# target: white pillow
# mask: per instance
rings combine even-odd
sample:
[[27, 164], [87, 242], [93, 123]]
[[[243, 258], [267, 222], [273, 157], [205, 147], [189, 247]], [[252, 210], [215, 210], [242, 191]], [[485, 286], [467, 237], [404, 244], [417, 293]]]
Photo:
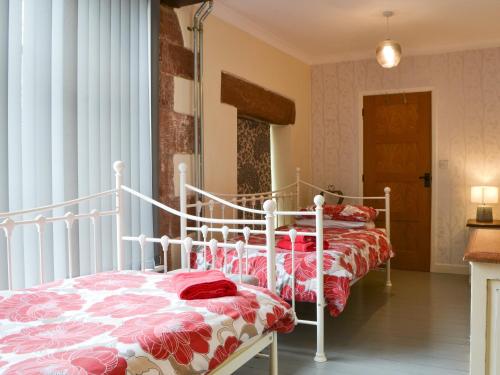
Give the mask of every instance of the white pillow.
[[[370, 229], [375, 228], [375, 224], [373, 221], [369, 222], [362, 222], [346, 221], [325, 219], [323, 221], [323, 228], [335, 228], [354, 229], [358, 228], [359, 229]], [[299, 226], [304, 226], [315, 227], [316, 223], [315, 219], [296, 219], [295, 224]]]

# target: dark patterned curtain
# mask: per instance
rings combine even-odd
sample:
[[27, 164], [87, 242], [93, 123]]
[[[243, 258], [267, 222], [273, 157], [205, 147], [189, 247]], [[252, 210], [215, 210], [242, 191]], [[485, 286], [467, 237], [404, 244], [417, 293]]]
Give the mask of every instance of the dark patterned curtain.
[[271, 191], [271, 167], [270, 144], [270, 124], [257, 120], [244, 117], [238, 117], [237, 128], [237, 182], [238, 194], [254, 193], [267, 191]]

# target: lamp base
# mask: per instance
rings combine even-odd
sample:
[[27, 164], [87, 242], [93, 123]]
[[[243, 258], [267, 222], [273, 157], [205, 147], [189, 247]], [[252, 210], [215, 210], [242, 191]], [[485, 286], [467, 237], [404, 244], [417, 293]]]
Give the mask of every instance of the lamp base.
[[493, 220], [492, 207], [490, 206], [479, 206], [477, 207], [476, 216], [476, 220], [479, 222], [492, 222]]

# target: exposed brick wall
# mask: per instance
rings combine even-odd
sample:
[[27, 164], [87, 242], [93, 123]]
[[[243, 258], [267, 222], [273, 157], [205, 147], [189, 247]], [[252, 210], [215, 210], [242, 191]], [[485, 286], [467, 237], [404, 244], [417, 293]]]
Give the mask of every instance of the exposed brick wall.
[[[174, 174], [173, 155], [182, 153], [194, 154], [194, 135], [193, 116], [178, 113], [174, 111], [174, 76], [193, 80], [193, 52], [185, 47], [181, 30], [177, 16], [173, 9], [163, 4], [160, 7], [159, 52], [159, 116], [158, 163], [159, 169], [158, 173], [159, 195], [160, 201], [170, 206], [179, 207], [179, 199], [175, 195], [173, 178]], [[166, 234], [173, 237], [179, 235], [179, 220], [169, 215], [160, 214], [159, 221], [159, 235]]]

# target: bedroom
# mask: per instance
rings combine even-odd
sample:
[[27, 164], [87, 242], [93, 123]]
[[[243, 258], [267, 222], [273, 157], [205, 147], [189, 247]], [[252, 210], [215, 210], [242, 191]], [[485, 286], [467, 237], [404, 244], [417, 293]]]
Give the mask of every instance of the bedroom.
[[[279, 373], [492, 374], [499, 373], [496, 310], [498, 208], [498, 143], [500, 112], [500, 3], [496, 1], [323, 1], [161, 0], [4, 0], [0, 5], [0, 216], [2, 235], [0, 239], [0, 373], [56, 372], [72, 365], [84, 372], [107, 373], [69, 360], [91, 346], [99, 347], [94, 364], [114, 352], [115, 373], [137, 373], [187, 373], [213, 371], [244, 374]], [[253, 312], [260, 317], [270, 307], [280, 311], [268, 319], [283, 319], [280, 335], [248, 315], [210, 311], [209, 301], [185, 302], [167, 282], [162, 284], [164, 270], [220, 269], [239, 288], [268, 304]], [[165, 337], [148, 331], [137, 344], [117, 324], [181, 312], [200, 312], [215, 333], [222, 317], [235, 328], [236, 342], [226, 332], [215, 335], [189, 360], [157, 343]], [[108, 334], [80, 328], [73, 344], [53, 339], [49, 348], [26, 345], [27, 336], [44, 334], [34, 326], [60, 323], [79, 314], [97, 325], [104, 301], [125, 294], [134, 295], [115, 316], [105, 318]], [[70, 290], [86, 302], [73, 313], [20, 322], [23, 307], [10, 305], [16, 295], [67, 294]], [[133, 269], [145, 284], [115, 280], [105, 271]], [[376, 55], [377, 46], [386, 39], [398, 41]], [[65, 279], [41, 292], [35, 285]], [[265, 287], [287, 300], [269, 299]], [[251, 358], [263, 349], [269, 358]], [[247, 306], [226, 296], [240, 310]], [[248, 335], [248, 324], [252, 322], [256, 334]], [[375, 199], [343, 199], [337, 195]], [[54, 207], [30, 210], [67, 201]], [[143, 276], [141, 270], [156, 270]]]

